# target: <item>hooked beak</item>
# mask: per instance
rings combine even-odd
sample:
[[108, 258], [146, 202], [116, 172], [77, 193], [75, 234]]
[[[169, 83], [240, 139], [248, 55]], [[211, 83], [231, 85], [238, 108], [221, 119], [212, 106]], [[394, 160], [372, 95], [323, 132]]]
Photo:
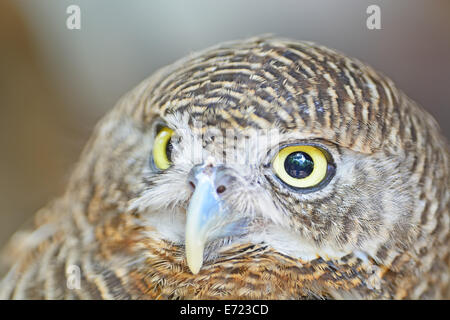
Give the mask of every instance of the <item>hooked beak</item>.
[[197, 274], [201, 268], [203, 263], [203, 257], [205, 244], [223, 223], [225, 215], [222, 202], [218, 193], [225, 191], [225, 186], [220, 183], [217, 178], [217, 168], [211, 165], [195, 166], [191, 171], [189, 180], [194, 188], [195, 188], [187, 209], [187, 217], [185, 233], [185, 246], [187, 263], [192, 273]]

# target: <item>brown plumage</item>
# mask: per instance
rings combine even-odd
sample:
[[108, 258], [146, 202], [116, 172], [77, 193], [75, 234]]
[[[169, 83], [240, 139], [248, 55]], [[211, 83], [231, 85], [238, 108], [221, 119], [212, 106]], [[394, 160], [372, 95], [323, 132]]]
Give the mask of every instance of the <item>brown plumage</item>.
[[[177, 298], [216, 299], [267, 299], [361, 298], [366, 299], [449, 298], [449, 173], [448, 146], [435, 121], [385, 77], [358, 61], [316, 44], [269, 38], [255, 38], [220, 45], [189, 57], [161, 70], [123, 97], [115, 108], [101, 121], [83, 153], [64, 195], [38, 212], [32, 230], [16, 233], [6, 251], [6, 272], [0, 285], [0, 298], [67, 299], [173, 299]], [[310, 146], [326, 159], [324, 176], [311, 186], [292, 186], [274, 165], [274, 160], [287, 146]], [[154, 150], [163, 127], [173, 129], [169, 150], [164, 150], [171, 165], [162, 169]], [[79, 271], [79, 287], [70, 286], [73, 268]], [[209, 224], [198, 226], [191, 216], [198, 212]], [[269, 140], [257, 140], [251, 133], [266, 137], [271, 130], [277, 131]], [[231, 129], [234, 143], [224, 139]], [[213, 195], [206, 200], [196, 195]], [[315, 159], [313, 168], [320, 167]]]

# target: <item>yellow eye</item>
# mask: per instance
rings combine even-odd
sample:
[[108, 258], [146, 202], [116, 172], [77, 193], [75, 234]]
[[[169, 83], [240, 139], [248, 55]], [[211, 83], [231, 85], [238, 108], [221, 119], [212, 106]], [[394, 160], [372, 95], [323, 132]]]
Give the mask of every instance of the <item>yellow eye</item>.
[[165, 127], [158, 131], [160, 132], [156, 135], [153, 147], [153, 160], [156, 167], [161, 170], [165, 170], [171, 166], [170, 157], [170, 140], [173, 134], [173, 130], [169, 128]]
[[292, 187], [301, 188], [308, 188], [316, 186], [325, 179], [327, 175], [328, 161], [323, 151], [316, 147], [308, 145], [299, 145], [297, 146], [289, 146], [280, 150], [273, 162], [273, 167], [276, 174], [281, 180]]

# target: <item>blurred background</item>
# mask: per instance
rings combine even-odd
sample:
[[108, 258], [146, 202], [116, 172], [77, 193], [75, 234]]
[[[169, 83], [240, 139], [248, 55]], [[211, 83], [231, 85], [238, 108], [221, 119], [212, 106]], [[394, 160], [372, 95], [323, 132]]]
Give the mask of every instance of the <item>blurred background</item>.
[[[182, 1], [162, 0], [99, 0], [93, 1], [67, 0], [0, 0], [0, 245], [38, 209], [60, 194], [84, 144], [101, 116], [114, 105], [118, 98], [157, 69], [189, 53], [226, 40], [232, 40], [268, 33], [300, 40], [310, 40], [337, 49], [369, 64], [393, 79], [398, 86], [435, 116], [446, 136], [450, 136], [450, 0], [399, 0], [395, 1], [335, 0], [282, 1], [242, 0], [213, 1], [201, 0]], [[368, 30], [366, 26], [367, 6], [377, 4], [381, 9], [381, 30]], [[70, 30], [66, 28], [67, 8], [72, 3], [81, 8], [81, 30]]]

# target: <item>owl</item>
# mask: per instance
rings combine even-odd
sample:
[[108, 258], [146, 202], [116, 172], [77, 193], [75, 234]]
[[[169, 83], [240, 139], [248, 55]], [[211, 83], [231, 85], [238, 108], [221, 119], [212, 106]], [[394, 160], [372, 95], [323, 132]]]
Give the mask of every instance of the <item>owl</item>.
[[64, 194], [37, 212], [32, 227], [17, 232], [4, 250], [3, 273], [0, 284], [0, 298], [11, 299], [438, 299], [449, 297], [449, 148], [434, 119], [385, 77], [359, 61], [317, 44], [270, 37], [256, 38], [222, 44], [192, 55], [158, 71], [123, 97], [97, 126], [70, 178]]

